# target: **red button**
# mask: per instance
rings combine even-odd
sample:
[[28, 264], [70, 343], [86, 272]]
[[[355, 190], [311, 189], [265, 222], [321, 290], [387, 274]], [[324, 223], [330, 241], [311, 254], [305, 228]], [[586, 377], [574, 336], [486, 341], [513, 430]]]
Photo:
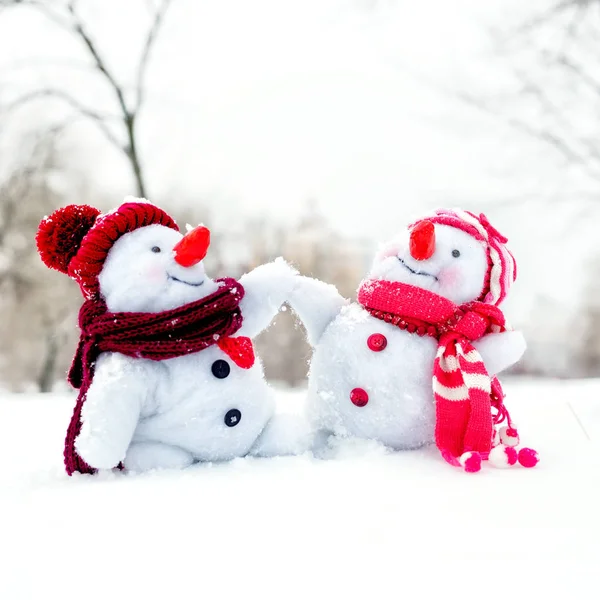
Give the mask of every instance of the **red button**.
[[350, 394], [350, 399], [352, 403], [358, 407], [364, 407], [368, 402], [369, 398], [368, 394], [364, 389], [360, 388], [354, 388]]
[[385, 349], [387, 345], [387, 339], [384, 334], [377, 333], [369, 336], [367, 343], [369, 349], [375, 352], [379, 352]]

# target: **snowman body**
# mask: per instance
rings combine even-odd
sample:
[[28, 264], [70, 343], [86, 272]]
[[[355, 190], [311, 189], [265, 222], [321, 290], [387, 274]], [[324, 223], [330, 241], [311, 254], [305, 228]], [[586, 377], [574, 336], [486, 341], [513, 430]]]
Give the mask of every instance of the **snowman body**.
[[209, 461], [226, 460], [249, 453], [274, 413], [275, 405], [272, 391], [264, 379], [260, 361], [256, 360], [253, 366], [247, 369], [240, 368], [216, 345], [197, 353], [162, 361], [157, 364], [150, 360], [139, 368], [147, 371], [145, 397], [141, 403], [139, 420], [132, 438], [132, 443], [159, 443], [178, 447], [188, 452], [194, 460]]
[[309, 391], [309, 408], [311, 420], [318, 429], [345, 435], [376, 439], [395, 449], [411, 449], [432, 442], [434, 435], [435, 412], [431, 386], [432, 368], [437, 346], [435, 339], [415, 335], [374, 317], [358, 304], [352, 304], [343, 308], [340, 313], [325, 330], [314, 353], [311, 365]]
[[[435, 403], [432, 384], [438, 342], [436, 338], [409, 332], [375, 317], [359, 304], [346, 302], [334, 286], [302, 276], [289, 302], [307, 330], [308, 340], [314, 350], [309, 375], [309, 415], [316, 429], [328, 433], [374, 439], [396, 449], [412, 449], [434, 441], [435, 425]], [[459, 305], [476, 300], [485, 286], [488, 261], [484, 246], [465, 232], [448, 226], [430, 224], [425, 255], [420, 255], [413, 248], [414, 234], [408, 230], [384, 245], [374, 260], [368, 279], [404, 283], [433, 292]], [[494, 375], [514, 364], [525, 351], [525, 340], [517, 331], [487, 334], [473, 343], [485, 364], [488, 374]]]
[[[196, 461], [226, 460], [249, 454], [264, 456], [295, 453], [305, 450], [302, 425], [297, 429], [298, 437], [288, 435], [290, 428], [284, 417], [276, 416], [273, 393], [264, 378], [262, 366], [257, 358], [249, 365], [240, 366], [218, 346], [216, 338], [215, 344], [196, 352], [162, 360], [151, 360], [110, 351], [100, 354], [81, 414], [81, 431], [75, 442], [76, 451], [93, 469], [110, 469], [122, 462], [128, 470], [141, 471], [157, 468], [182, 468]], [[176, 249], [182, 234], [160, 225], [151, 225], [126, 234], [116, 241], [108, 254], [99, 278], [100, 292], [110, 312], [159, 312], [179, 307], [206, 297], [217, 291], [221, 283], [206, 276], [202, 262], [186, 265], [179, 264]], [[245, 293], [239, 306], [243, 321], [241, 328], [232, 336], [252, 339], [269, 325], [295, 283], [295, 273], [282, 259], [259, 267], [239, 279]]]

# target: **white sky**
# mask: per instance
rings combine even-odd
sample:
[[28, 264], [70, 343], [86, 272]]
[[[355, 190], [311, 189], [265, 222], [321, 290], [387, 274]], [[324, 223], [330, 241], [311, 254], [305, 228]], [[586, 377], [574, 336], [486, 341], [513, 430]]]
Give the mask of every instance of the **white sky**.
[[[545, 192], [542, 174], [557, 165], [552, 151], [506, 130], [502, 125], [423, 83], [423, 78], [451, 88], [473, 82], [484, 87], [503, 74], [488, 68], [489, 40], [486, 28], [505, 20], [509, 10], [521, 4], [515, 0], [458, 0], [448, 1], [356, 0], [174, 0], [148, 74], [148, 102], [140, 127], [141, 150], [153, 197], [217, 198], [229, 209], [293, 216], [306, 199], [316, 197], [325, 213], [343, 230], [374, 234], [382, 228], [390, 232], [395, 221], [421, 205], [457, 204], [471, 205], [524, 192]], [[41, 18], [4, 14], [0, 19], [0, 70], [4, 79], [26, 87], [33, 70], [13, 66], [27, 64], [32, 56], [48, 65], [82, 60], [77, 47]], [[139, 0], [82, 0], [88, 26], [121, 79], [129, 82], [147, 20], [144, 2]], [[127, 168], [121, 157], [96, 134], [79, 128], [73, 138], [89, 137], [76, 154], [88, 170], [92, 162], [96, 183], [119, 197], [130, 190]], [[49, 68], [43, 69], [48, 83], [75, 91], [81, 99], [96, 107], [110, 107], [110, 96], [83, 70], [71, 67]]]
[[[560, 231], [561, 217], [549, 218], [544, 230], [545, 197], [576, 196], [582, 179], [566, 169], [551, 149], [519, 135], [440, 91], [438, 87], [488, 90], [507, 74], [490, 46], [489, 29], [517, 19], [525, 4], [520, 0], [174, 0], [148, 72], [148, 100], [140, 126], [142, 155], [150, 185], [150, 199], [217, 199], [221, 214], [264, 213], [280, 218], [294, 217], [308, 198], [316, 198], [326, 216], [343, 232], [381, 240], [405, 224], [408, 215], [433, 206], [454, 205], [494, 213], [493, 201], [526, 197], [538, 198], [530, 210], [496, 212], [524, 257], [525, 273], [548, 288], [557, 250], [548, 231]], [[110, 109], [111, 97], [86, 70], [72, 66], [83, 59], [78, 47], [44, 19], [30, 14], [2, 13], [0, 25], [0, 99], [41, 80], [75, 92], [81, 100], [99, 109]], [[149, 17], [143, 0], [81, 0], [88, 26], [120, 78], [129, 82]], [[120, 199], [131, 191], [128, 169], [122, 158], [89, 127], [72, 131], [73, 163], [93, 173], [95, 185]], [[48, 118], [50, 107], [39, 105], [35, 111], [21, 113], [27, 125], [36, 117]], [[555, 297], [572, 293], [568, 286], [550, 291]], [[530, 0], [528, 10], [545, 1]], [[544, 265], [534, 262], [538, 253], [544, 257]], [[33, 58], [42, 70], [29, 68]], [[537, 222], [533, 234], [527, 222]]]

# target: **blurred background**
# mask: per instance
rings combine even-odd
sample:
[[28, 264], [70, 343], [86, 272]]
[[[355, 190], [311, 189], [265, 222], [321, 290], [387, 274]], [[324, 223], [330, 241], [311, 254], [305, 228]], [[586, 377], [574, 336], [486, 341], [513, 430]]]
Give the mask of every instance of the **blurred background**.
[[[74, 0], [0, 0], [0, 389], [45, 392], [62, 385], [77, 340], [76, 315], [82, 299], [75, 283], [43, 267], [33, 241], [40, 218], [67, 203], [86, 203], [110, 210], [129, 195], [145, 197], [172, 213], [180, 225], [205, 223], [214, 234], [206, 265], [210, 274], [236, 276], [281, 254], [304, 273], [336, 284], [344, 295], [352, 298], [379, 244], [425, 210], [452, 205], [484, 213], [508, 237], [519, 266], [519, 277], [504, 308], [511, 323], [525, 332], [530, 347], [514, 373], [563, 378], [600, 376], [600, 0]], [[304, 384], [310, 350], [289, 311], [283, 311], [258, 343], [268, 377], [292, 386]]]

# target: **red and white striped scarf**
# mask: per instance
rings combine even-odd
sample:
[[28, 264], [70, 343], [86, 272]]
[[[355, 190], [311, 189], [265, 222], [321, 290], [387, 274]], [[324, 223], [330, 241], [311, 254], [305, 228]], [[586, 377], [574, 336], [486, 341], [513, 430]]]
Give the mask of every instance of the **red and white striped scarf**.
[[485, 459], [491, 450], [494, 434], [494, 426], [508, 416], [503, 404], [503, 392], [498, 379], [489, 375], [481, 357], [472, 343], [487, 334], [505, 331], [507, 327], [502, 311], [494, 305], [478, 302], [473, 302], [459, 306], [449, 300], [430, 291], [403, 283], [378, 280], [366, 280], [360, 285], [357, 301], [375, 317], [413, 333], [434, 337], [438, 342], [438, 349], [434, 363], [432, 383], [436, 409], [435, 441], [444, 458], [452, 464], [456, 464], [467, 453], [476, 453]]

